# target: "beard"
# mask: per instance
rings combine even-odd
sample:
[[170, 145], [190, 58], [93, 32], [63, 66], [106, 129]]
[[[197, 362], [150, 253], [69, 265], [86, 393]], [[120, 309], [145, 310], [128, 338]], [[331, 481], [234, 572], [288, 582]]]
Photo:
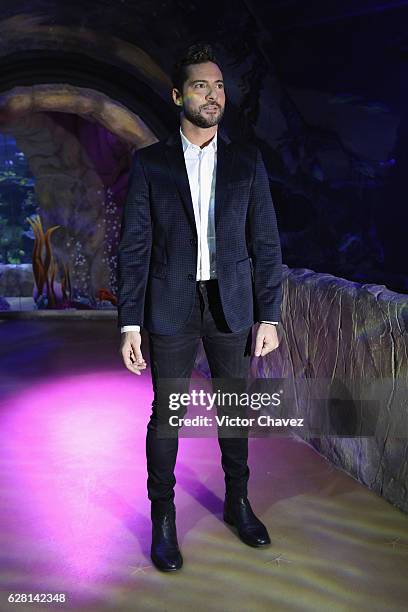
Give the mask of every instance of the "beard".
[[199, 111], [192, 110], [185, 107], [183, 107], [183, 111], [184, 115], [190, 122], [198, 127], [205, 128], [213, 127], [215, 125], [219, 124], [223, 117], [224, 109], [218, 106], [218, 112], [214, 114], [205, 114], [205, 110]]

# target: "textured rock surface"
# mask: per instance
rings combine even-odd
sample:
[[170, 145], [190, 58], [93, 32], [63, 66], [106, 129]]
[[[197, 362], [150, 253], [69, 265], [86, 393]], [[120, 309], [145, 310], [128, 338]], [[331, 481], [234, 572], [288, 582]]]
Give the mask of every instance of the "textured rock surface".
[[[408, 513], [408, 433], [407, 429], [408, 371], [408, 296], [389, 291], [385, 286], [354, 283], [328, 274], [317, 273], [307, 269], [290, 269], [284, 265], [282, 320], [279, 329], [280, 346], [264, 358], [252, 358], [250, 378], [269, 378], [334, 380], [329, 390], [332, 396], [348, 400], [355, 410], [358, 398], [378, 402], [375, 407], [375, 435], [364, 437], [348, 437], [325, 435], [318, 437], [303, 435], [305, 440], [336, 465], [404, 511]], [[195, 364], [202, 373], [209, 377], [208, 363], [201, 345]], [[308, 408], [300, 399], [293, 403], [293, 415], [307, 415], [307, 410], [317, 410], [316, 403]], [[253, 327], [254, 340], [257, 326]]]

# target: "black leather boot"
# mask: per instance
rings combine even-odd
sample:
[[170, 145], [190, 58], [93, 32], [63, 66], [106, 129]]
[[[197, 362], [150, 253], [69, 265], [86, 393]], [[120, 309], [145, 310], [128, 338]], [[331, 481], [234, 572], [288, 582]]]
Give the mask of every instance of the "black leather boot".
[[269, 545], [271, 542], [265, 525], [257, 518], [253, 512], [248, 499], [246, 496], [231, 496], [226, 495], [224, 505], [224, 521], [229, 524], [237, 528], [239, 538], [249, 546], [258, 547]]
[[178, 546], [175, 517], [175, 506], [173, 502], [164, 507], [153, 503], [152, 504], [151, 516], [152, 520], [152, 535], [151, 558], [155, 566], [162, 571], [172, 571], [180, 569], [183, 563], [182, 556]]

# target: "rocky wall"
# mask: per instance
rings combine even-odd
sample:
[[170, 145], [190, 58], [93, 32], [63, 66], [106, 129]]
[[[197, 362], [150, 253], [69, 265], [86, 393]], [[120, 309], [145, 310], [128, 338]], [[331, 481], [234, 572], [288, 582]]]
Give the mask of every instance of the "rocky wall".
[[[408, 431], [407, 427], [408, 377], [408, 296], [390, 291], [383, 285], [361, 284], [307, 269], [291, 269], [284, 265], [283, 280], [282, 318], [278, 330], [280, 343], [278, 348], [262, 358], [251, 357], [250, 379], [284, 379], [289, 386], [294, 381], [303, 383], [308, 379], [328, 382], [329, 397], [325, 407], [331, 410], [337, 405], [338, 424], [325, 435], [298, 435], [334, 464], [402, 510], [408, 513]], [[311, 421], [322, 420], [321, 407], [318, 403], [303, 401], [299, 395], [291, 407], [291, 416], [302, 415]], [[362, 433], [368, 435], [356, 435], [352, 430], [345, 435], [340, 426], [347, 426], [338, 404], [353, 408], [355, 422], [361, 425], [364, 420], [371, 419], [370, 427], [364, 422]], [[208, 377], [210, 370], [201, 344], [196, 363], [196, 368]], [[257, 331], [256, 324], [253, 328], [253, 342]]]

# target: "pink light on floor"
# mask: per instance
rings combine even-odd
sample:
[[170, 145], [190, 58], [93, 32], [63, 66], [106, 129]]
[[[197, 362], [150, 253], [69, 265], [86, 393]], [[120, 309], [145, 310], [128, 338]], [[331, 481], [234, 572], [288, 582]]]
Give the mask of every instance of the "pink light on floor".
[[139, 517], [143, 524], [143, 515], [148, 515], [146, 491], [146, 468], [143, 460], [147, 418], [150, 413], [152, 397], [150, 373], [138, 378], [125, 371], [121, 372], [101, 372], [57, 377], [36, 385], [8, 399], [1, 409], [0, 420], [1, 439], [0, 462], [9, 467], [2, 478], [4, 488], [12, 494], [8, 504], [8, 515], [1, 517], [11, 529], [18, 529], [20, 543], [26, 539], [34, 543], [37, 554], [53, 566], [60, 565], [65, 577], [89, 580], [119, 571], [121, 557], [129, 544], [129, 525]]

